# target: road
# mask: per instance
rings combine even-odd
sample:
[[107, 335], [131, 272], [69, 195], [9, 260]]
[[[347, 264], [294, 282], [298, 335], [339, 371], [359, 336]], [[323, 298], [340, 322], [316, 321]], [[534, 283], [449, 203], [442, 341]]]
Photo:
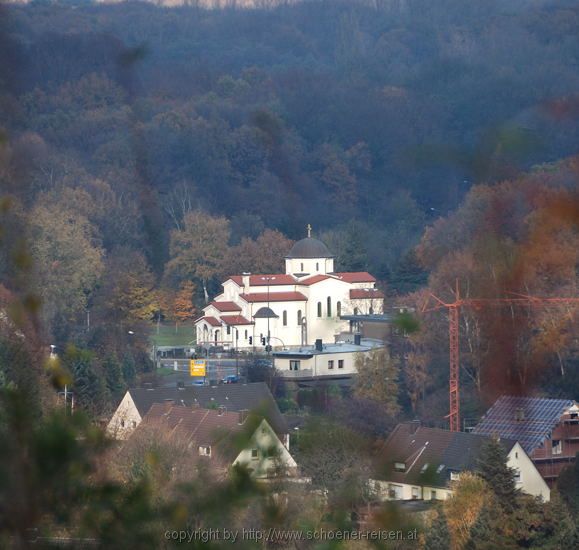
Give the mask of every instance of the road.
[[[212, 381], [217, 381], [221, 380], [227, 376], [238, 374], [238, 367], [241, 372], [244, 365], [244, 360], [239, 360], [236, 365], [236, 359], [226, 358], [208, 359], [206, 369], [206, 379]], [[189, 374], [189, 359], [160, 359], [159, 362], [161, 367], [171, 368], [175, 370], [175, 374], [166, 376], [166, 382], [162, 385], [167, 386], [174, 386], [178, 382], [184, 382], [188, 385], [192, 383], [192, 379]]]

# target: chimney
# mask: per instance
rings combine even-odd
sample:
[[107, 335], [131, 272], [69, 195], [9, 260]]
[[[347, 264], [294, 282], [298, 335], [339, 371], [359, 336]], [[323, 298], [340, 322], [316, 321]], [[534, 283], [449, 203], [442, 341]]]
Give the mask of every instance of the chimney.
[[316, 339], [315, 342], [315, 349], [320, 352], [323, 351], [323, 344], [322, 339]]
[[238, 422], [240, 425], [244, 424], [248, 416], [248, 412], [250, 412], [246, 409], [244, 409], [239, 411], [239, 415]]
[[243, 292], [244, 293], [249, 293], [250, 287], [250, 277], [251, 273], [249, 272], [243, 272], [242, 276]]
[[355, 334], [354, 337], [354, 344], [358, 346], [362, 345], [361, 344], [361, 334]]
[[163, 403], [165, 412], [169, 412], [172, 407], [173, 407], [175, 403], [173, 399], [165, 399]]
[[521, 407], [519, 407], [515, 409], [515, 421], [520, 422], [524, 420], [525, 416], [524, 409]]

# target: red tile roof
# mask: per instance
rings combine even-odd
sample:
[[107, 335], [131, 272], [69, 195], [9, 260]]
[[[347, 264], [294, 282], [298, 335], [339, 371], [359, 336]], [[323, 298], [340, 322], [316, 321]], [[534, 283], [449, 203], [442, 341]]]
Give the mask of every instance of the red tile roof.
[[239, 424], [240, 412], [229, 412], [225, 410], [216, 410], [186, 407], [167, 402], [168, 403], [154, 403], [143, 419], [144, 425], [158, 425], [163, 426], [170, 430], [178, 431], [180, 435], [190, 441], [194, 441], [199, 445], [214, 445], [232, 433], [239, 432], [244, 428], [244, 424]]
[[383, 292], [378, 289], [367, 289], [361, 288], [363, 289], [350, 289], [350, 299], [380, 299], [385, 297]]
[[230, 301], [213, 301], [208, 305], [213, 306], [221, 312], [241, 311], [241, 307], [234, 302]]
[[299, 292], [291, 291], [293, 292], [282, 292], [258, 293], [242, 294], [239, 296], [249, 303], [262, 302], [278, 302], [301, 301], [307, 301], [307, 297], [303, 294]]
[[[250, 286], [268, 286], [291, 285], [296, 284], [296, 280], [292, 275], [284, 274], [255, 274], [249, 276], [249, 282]], [[241, 275], [235, 275], [228, 278], [240, 286], [243, 286], [243, 279]]]
[[298, 283], [301, 285], [309, 286], [318, 282], [320, 282], [324, 280], [332, 278], [328, 275], [321, 274], [317, 274], [302, 280]]
[[336, 275], [343, 280], [350, 283], [374, 282], [377, 280], [372, 275], [367, 272], [346, 272], [344, 273], [336, 273]]
[[216, 327], [221, 326], [219, 320], [214, 317], [210, 316], [205, 316], [196, 320], [195, 323], [202, 321], [205, 321], [212, 326]]
[[222, 321], [227, 325], [250, 325], [255, 324], [244, 317], [240, 315], [232, 315], [230, 316], [221, 316], [221, 321]]

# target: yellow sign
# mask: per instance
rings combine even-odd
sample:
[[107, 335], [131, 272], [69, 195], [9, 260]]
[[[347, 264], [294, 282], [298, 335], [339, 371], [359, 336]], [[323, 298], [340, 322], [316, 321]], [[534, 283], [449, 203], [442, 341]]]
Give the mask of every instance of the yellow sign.
[[190, 362], [190, 376], [205, 377], [206, 375], [206, 361], [199, 359], [191, 359]]

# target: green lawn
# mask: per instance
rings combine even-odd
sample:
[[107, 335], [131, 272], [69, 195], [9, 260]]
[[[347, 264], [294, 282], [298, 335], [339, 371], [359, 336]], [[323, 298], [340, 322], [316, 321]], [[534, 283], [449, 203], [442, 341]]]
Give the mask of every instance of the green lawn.
[[159, 325], [159, 331], [157, 334], [157, 325], [151, 325], [150, 336], [152, 343], [158, 346], [186, 346], [195, 339], [195, 332], [194, 327], [190, 324], [185, 324], [178, 326], [177, 331], [174, 324]]

